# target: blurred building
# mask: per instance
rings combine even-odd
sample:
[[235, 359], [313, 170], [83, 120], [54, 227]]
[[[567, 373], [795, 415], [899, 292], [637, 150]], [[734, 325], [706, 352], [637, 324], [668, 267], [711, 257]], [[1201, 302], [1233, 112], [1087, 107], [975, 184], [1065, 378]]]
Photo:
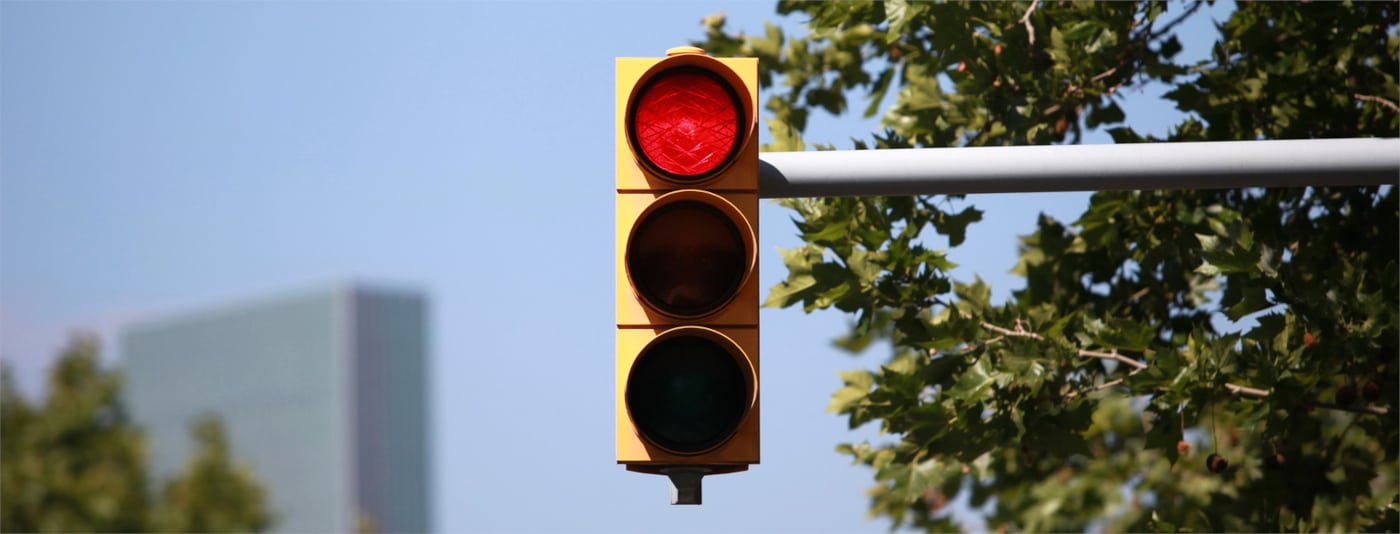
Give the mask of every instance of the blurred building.
[[168, 318], [129, 327], [120, 334], [126, 379], [127, 404], [135, 421], [147, 431], [151, 467], [158, 482], [182, 471], [195, 447], [189, 425], [199, 416], [210, 412], [223, 418], [233, 456], [252, 468], [266, 487], [278, 532], [352, 532], [366, 526], [381, 532], [423, 532], [429, 530], [429, 469], [426, 349], [427, 314], [424, 298], [416, 294], [356, 287], [345, 287]]

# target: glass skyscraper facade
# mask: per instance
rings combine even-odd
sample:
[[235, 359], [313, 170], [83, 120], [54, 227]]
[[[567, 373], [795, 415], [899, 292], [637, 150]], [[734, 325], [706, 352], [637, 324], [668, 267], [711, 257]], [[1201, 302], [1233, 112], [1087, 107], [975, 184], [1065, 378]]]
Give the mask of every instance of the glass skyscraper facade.
[[146, 430], [153, 474], [157, 483], [183, 470], [195, 447], [189, 430], [193, 421], [207, 413], [223, 420], [235, 458], [252, 469], [267, 489], [277, 532], [349, 532], [368, 527], [381, 532], [426, 532], [429, 528], [429, 442], [426, 303], [421, 296], [408, 292], [347, 286], [167, 318], [128, 327], [121, 334], [128, 407], [134, 420]]

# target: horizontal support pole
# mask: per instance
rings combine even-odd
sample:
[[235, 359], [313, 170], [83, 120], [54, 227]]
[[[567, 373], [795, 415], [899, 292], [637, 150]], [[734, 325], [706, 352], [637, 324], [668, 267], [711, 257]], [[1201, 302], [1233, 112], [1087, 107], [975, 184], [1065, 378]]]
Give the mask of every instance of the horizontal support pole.
[[1400, 183], [1400, 138], [1333, 139], [984, 147], [786, 152], [760, 153], [760, 197], [769, 198], [844, 196], [895, 196], [949, 194], [1119, 190], [1204, 189], [1267, 187], [1379, 185]]

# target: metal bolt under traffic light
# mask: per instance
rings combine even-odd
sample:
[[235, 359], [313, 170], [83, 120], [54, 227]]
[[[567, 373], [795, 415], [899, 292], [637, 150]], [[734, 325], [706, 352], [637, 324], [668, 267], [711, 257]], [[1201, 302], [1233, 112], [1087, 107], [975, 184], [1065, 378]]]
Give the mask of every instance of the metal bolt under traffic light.
[[669, 475], [673, 485], [672, 504], [700, 504], [699, 481], [702, 475], [742, 471], [759, 462], [759, 408], [757, 232], [758, 212], [758, 147], [756, 135], [757, 58], [718, 59], [709, 57], [695, 47], [669, 49], [665, 58], [617, 58], [616, 305], [616, 461], [632, 471]]

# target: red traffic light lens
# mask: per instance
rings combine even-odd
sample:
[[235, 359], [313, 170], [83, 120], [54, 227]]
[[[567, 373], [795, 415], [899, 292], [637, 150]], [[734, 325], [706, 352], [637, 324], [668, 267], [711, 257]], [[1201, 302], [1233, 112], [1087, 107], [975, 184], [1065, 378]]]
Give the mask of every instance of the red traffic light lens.
[[700, 201], [683, 200], [665, 204], [645, 215], [638, 221], [627, 248], [627, 270], [635, 289], [648, 304], [664, 313], [682, 317], [693, 317], [703, 315], [724, 305], [737, 293], [746, 271], [748, 254], [744, 240], [735, 222], [720, 209]]
[[732, 87], [716, 74], [697, 68], [677, 68], [655, 75], [644, 85], [633, 100], [628, 128], [634, 150], [646, 164], [670, 178], [685, 181], [701, 180], [724, 168], [740, 149], [743, 123], [740, 100]]
[[701, 453], [726, 441], [736, 430], [746, 412], [750, 394], [747, 379], [734, 354], [713, 340], [691, 335], [677, 335], [655, 343], [638, 356], [628, 378], [626, 394], [627, 408], [640, 434], [646, 439], [669, 450], [682, 454]]

